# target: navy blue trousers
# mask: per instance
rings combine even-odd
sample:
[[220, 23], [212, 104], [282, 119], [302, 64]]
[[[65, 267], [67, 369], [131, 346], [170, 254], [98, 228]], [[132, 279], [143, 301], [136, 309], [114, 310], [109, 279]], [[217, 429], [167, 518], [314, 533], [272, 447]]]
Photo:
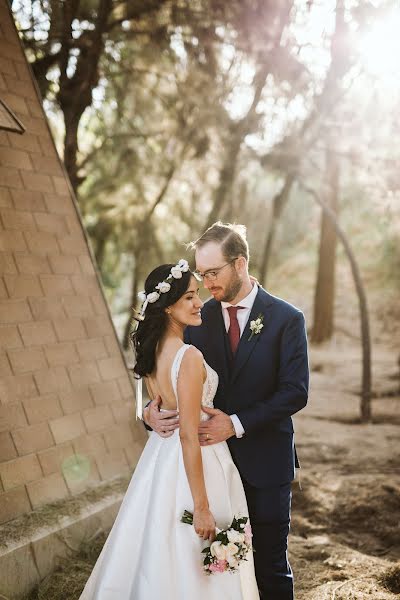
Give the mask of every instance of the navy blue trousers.
[[257, 582], [260, 594], [260, 600], [294, 600], [293, 579], [292, 571], [287, 558], [287, 545], [290, 522], [291, 492], [291, 482], [278, 486], [263, 488], [256, 488], [243, 481], [247, 500], [253, 533], [254, 559]]

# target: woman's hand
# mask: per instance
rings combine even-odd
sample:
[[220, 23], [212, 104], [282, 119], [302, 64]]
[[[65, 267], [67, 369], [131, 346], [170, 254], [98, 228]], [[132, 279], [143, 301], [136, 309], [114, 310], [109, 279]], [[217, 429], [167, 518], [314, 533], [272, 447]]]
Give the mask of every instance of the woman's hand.
[[215, 520], [210, 510], [208, 509], [195, 509], [193, 516], [193, 525], [196, 532], [199, 536], [205, 540], [209, 540], [211, 544], [215, 540], [216, 534], [216, 525]]
[[261, 285], [257, 279], [257, 278], [251, 275], [249, 275], [250, 280], [254, 285], [254, 283], [260, 287], [261, 287]]

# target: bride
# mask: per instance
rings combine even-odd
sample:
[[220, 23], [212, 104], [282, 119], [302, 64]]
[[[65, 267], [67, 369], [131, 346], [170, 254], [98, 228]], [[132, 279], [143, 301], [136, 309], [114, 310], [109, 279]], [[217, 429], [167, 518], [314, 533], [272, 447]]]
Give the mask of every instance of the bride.
[[[205, 575], [201, 550], [215, 540], [215, 527], [228, 528], [234, 516], [248, 516], [246, 501], [241, 480], [225, 442], [203, 447], [199, 445], [198, 428], [200, 421], [209, 417], [201, 411], [201, 406], [213, 407], [213, 400], [218, 384], [218, 375], [204, 360], [200, 350], [183, 342], [184, 327], [200, 325], [202, 302], [198, 294], [197, 282], [183, 259], [176, 265], [162, 265], [153, 270], [147, 278], [138, 328], [132, 338], [136, 356], [135, 374], [144, 378], [151, 398], [162, 396], [162, 410], [179, 410], [179, 428], [166, 437], [151, 433], [132, 478], [113, 527], [79, 600], [205, 600], [259, 600], [251, 551], [236, 572]], [[193, 513], [193, 527], [180, 521], [185, 509]]]

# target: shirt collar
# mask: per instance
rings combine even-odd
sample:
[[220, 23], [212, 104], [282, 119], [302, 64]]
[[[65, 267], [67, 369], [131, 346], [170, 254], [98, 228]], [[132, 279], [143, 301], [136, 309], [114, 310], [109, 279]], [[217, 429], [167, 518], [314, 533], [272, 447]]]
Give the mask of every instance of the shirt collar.
[[[254, 282], [252, 289], [249, 294], [238, 303], [241, 307], [251, 309], [253, 305], [258, 292], [258, 285]], [[235, 306], [228, 302], [225, 302], [221, 301], [221, 307], [223, 308], [227, 308], [231, 306]]]

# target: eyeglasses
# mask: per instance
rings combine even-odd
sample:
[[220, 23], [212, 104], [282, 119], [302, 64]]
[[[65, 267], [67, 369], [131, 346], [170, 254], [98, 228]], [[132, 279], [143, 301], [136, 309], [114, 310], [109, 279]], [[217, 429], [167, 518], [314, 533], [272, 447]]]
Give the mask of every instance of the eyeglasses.
[[202, 273], [198, 271], [195, 271], [195, 275], [199, 278], [203, 280], [214, 281], [216, 280], [221, 270], [222, 270], [227, 266], [231, 264], [236, 260], [237, 260], [237, 257], [236, 257], [221, 267], [206, 271], [206, 272]]

